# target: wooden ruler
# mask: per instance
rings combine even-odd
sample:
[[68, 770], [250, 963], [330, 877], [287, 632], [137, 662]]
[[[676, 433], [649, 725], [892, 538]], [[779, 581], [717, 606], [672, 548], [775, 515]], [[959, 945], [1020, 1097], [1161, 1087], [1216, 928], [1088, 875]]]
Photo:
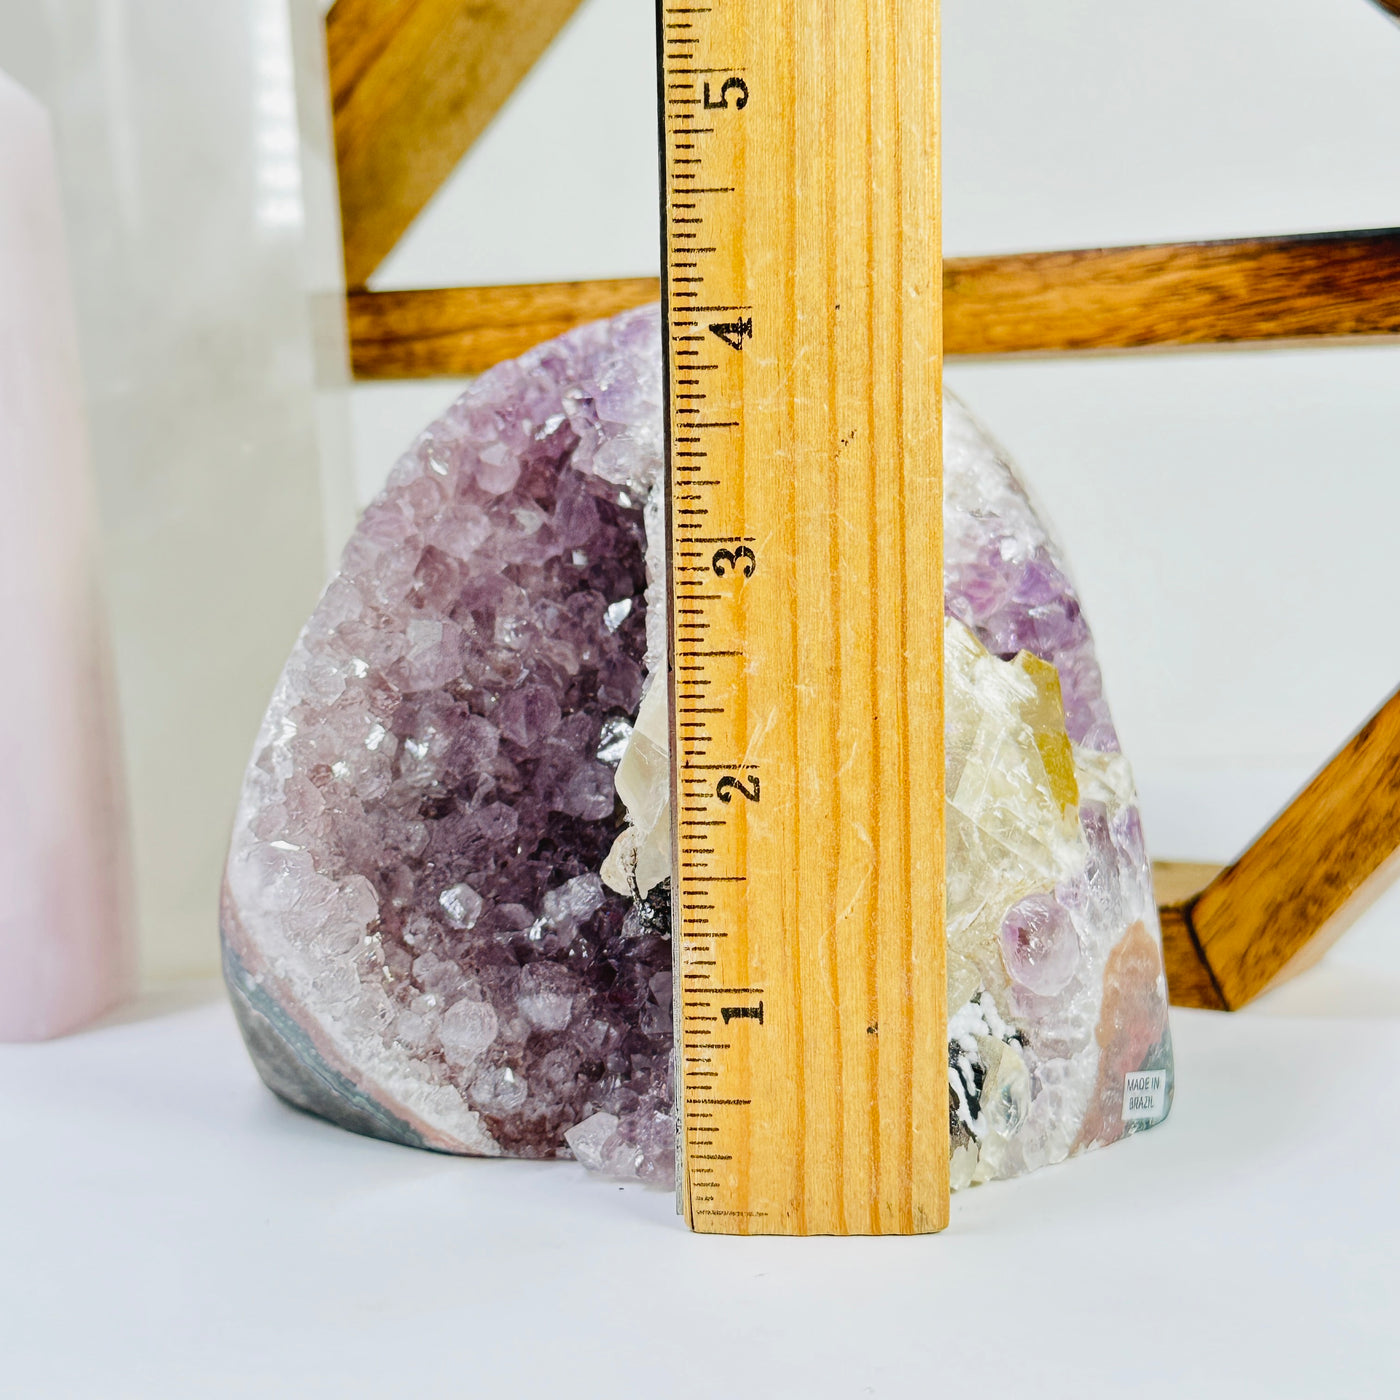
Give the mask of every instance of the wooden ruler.
[[948, 1110], [944, 933], [938, 39], [936, 0], [658, 0], [659, 98], [663, 147], [664, 293], [669, 444], [669, 544], [679, 1207], [696, 1230], [729, 1233], [909, 1233], [942, 1229], [948, 1212]]

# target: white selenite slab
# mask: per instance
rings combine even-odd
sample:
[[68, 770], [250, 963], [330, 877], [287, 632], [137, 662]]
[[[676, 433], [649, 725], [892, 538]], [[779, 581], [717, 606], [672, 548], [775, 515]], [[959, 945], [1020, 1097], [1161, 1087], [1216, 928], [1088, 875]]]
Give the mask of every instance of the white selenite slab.
[[0, 0], [0, 63], [44, 102], [52, 116], [74, 276], [130, 797], [141, 968], [149, 981], [216, 971], [218, 892], [233, 807], [262, 712], [298, 630], [308, 615], [354, 515], [343, 453], [345, 353], [324, 78], [306, 80], [307, 105], [298, 106], [296, 68], [324, 63], [314, 0], [47, 0], [39, 5]]
[[0, 1040], [38, 1039], [75, 1028], [112, 1005], [129, 988], [132, 965], [124, 820], [103, 623], [96, 587], [93, 497], [74, 319], [50, 126], [45, 111], [25, 90], [0, 71], [0, 745]]

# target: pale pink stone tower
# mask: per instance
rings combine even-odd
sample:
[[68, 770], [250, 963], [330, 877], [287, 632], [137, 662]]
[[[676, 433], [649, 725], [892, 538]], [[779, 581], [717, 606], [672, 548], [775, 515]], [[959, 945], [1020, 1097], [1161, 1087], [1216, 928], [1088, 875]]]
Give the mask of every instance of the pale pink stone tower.
[[29, 94], [0, 72], [0, 736], [0, 1040], [40, 1039], [75, 1029], [117, 1003], [131, 987], [133, 966], [124, 819], [102, 616], [96, 586], [94, 511], [74, 320], [51, 135], [46, 112]]

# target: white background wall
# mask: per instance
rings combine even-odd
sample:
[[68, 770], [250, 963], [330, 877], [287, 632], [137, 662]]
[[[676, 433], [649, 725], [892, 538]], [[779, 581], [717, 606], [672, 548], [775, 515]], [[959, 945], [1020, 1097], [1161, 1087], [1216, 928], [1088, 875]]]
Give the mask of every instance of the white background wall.
[[[1142, 787], [1149, 840], [1158, 855], [1227, 859], [1400, 680], [1400, 550], [1400, 346], [953, 364], [947, 378], [1010, 449], [1066, 542], [1098, 640], [1114, 711]], [[949, 255], [1400, 224], [1400, 26], [1362, 0], [1183, 0], [1172, 6], [1109, 0], [944, 0], [945, 242]], [[641, 274], [657, 270], [652, 0], [586, 0], [574, 20], [381, 270], [374, 285], [404, 287]], [[361, 387], [354, 394], [356, 468], [362, 497], [372, 493], [395, 455], [459, 387], [444, 382]]]

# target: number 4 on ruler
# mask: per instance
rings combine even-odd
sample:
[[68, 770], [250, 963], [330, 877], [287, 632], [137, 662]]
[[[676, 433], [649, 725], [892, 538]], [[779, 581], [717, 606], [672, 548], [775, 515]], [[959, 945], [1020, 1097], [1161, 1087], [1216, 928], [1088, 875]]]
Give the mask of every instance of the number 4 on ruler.
[[753, 326], [752, 317], [733, 322], [709, 324], [708, 330], [736, 351], [742, 351], [744, 339], [753, 337]]

